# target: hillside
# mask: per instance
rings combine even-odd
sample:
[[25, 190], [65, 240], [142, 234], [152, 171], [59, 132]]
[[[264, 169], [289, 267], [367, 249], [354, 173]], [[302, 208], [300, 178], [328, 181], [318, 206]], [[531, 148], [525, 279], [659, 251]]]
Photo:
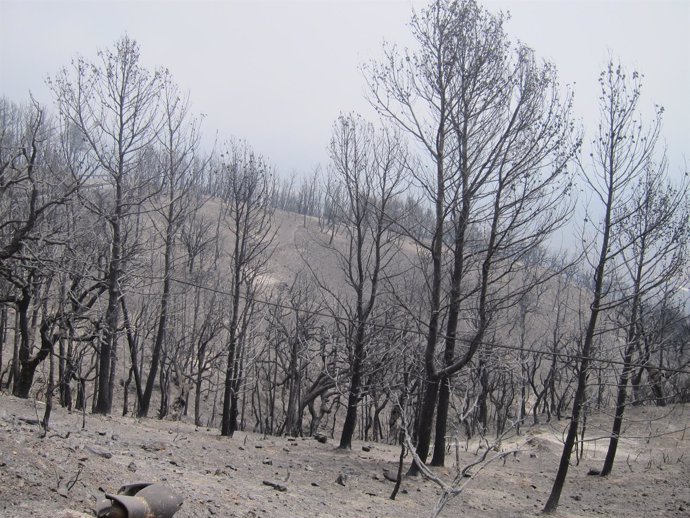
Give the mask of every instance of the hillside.
[[[310, 438], [267, 437], [242, 431], [231, 438], [221, 438], [217, 430], [199, 429], [189, 423], [87, 415], [82, 429], [82, 415], [55, 408], [47, 438], [41, 438], [35, 420], [44, 411], [41, 404], [0, 395], [0, 516], [6, 518], [45, 517], [78, 518], [92, 515], [96, 502], [105, 492], [115, 492], [123, 484], [138, 481], [163, 481], [183, 497], [184, 503], [174, 518], [221, 517], [384, 517], [417, 518], [428, 515], [439, 491], [431, 481], [405, 478], [396, 501], [388, 500], [394, 484], [383, 477], [384, 469], [395, 471], [399, 450], [396, 446], [356, 442], [351, 452], [338, 451], [332, 441], [322, 444]], [[609, 422], [607, 415], [590, 416], [591, 439], [586, 443], [582, 462], [572, 468], [556, 518], [601, 516], [686, 517], [690, 508], [690, 407], [680, 406], [670, 411], [656, 408], [630, 408], [630, 427], [622, 444], [613, 474], [605, 480], [586, 474], [590, 468], [600, 468], [605, 444], [598, 427]], [[561, 449], [560, 440], [565, 421], [529, 428], [517, 440], [522, 450], [502, 463], [491, 464], [472, 481], [462, 495], [450, 501], [441, 516], [515, 517], [537, 516], [547, 496]], [[477, 442], [461, 446], [458, 453], [462, 466], [476, 460]], [[285, 485], [286, 491], [277, 491], [263, 481]], [[452, 467], [435, 471], [448, 480]], [[342, 474], [347, 475], [343, 486], [335, 481]], [[501, 447], [511, 448], [512, 439]]]

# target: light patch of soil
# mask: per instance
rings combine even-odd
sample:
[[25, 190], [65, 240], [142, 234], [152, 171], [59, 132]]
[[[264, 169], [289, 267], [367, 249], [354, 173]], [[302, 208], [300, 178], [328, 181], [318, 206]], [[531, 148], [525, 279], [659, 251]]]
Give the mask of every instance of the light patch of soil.
[[[43, 416], [43, 404], [0, 395], [0, 517], [58, 516], [63, 518], [93, 516], [96, 503], [107, 492], [116, 492], [121, 485], [137, 481], [158, 481], [168, 484], [185, 499], [175, 518], [210, 517], [427, 517], [440, 492], [436, 485], [423, 479], [403, 479], [402, 491], [394, 502], [388, 499], [394, 484], [383, 477], [383, 470], [397, 471], [398, 446], [355, 441], [352, 451], [339, 451], [331, 439], [325, 445], [311, 438], [266, 437], [241, 431], [232, 438], [222, 438], [217, 430], [197, 429], [190, 423], [87, 415], [83, 429], [81, 414], [54, 408], [50, 433], [42, 439], [37, 421]], [[590, 416], [583, 460], [571, 467], [556, 517], [623, 516], [690, 517], [690, 407], [672, 409], [632, 408], [613, 474], [605, 479], [587, 474], [591, 468], [601, 468], [608, 441], [604, 438], [611, 416]], [[441, 516], [522, 517], [537, 516], [548, 496], [559, 458], [566, 420], [522, 429], [516, 441], [523, 446], [518, 454], [488, 466], [468, 486], [465, 492], [449, 502]], [[463, 466], [475, 461], [479, 442], [460, 443], [457, 454]], [[434, 469], [445, 481], [453, 478], [454, 467]], [[263, 481], [287, 486], [285, 493], [275, 490]], [[340, 474], [347, 475], [344, 486], [335, 482]], [[457, 453], [451, 450], [447, 458], [453, 463]], [[505, 449], [513, 448], [512, 440], [501, 445]]]

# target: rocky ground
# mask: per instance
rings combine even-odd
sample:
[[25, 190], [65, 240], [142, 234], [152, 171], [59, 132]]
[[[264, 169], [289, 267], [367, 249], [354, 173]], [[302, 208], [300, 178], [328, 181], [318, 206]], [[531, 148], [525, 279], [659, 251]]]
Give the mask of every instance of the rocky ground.
[[[383, 473], [396, 471], [399, 447], [358, 441], [349, 452], [338, 451], [333, 440], [322, 443], [310, 438], [265, 437], [240, 431], [232, 438], [221, 438], [217, 430], [199, 429], [185, 422], [86, 415], [83, 429], [81, 414], [54, 409], [49, 434], [43, 439], [37, 421], [43, 416], [43, 404], [0, 394], [0, 516], [8, 518], [38, 516], [70, 517], [93, 516], [96, 503], [107, 492], [116, 492], [121, 485], [137, 481], [162, 481], [183, 497], [185, 502], [175, 518], [205, 517], [427, 517], [441, 491], [431, 480], [405, 478], [395, 502], [388, 499], [394, 486]], [[584, 447], [584, 459], [571, 469], [556, 517], [587, 517], [591, 516], [690, 517], [690, 407], [677, 407], [673, 409], [631, 408], [626, 440], [622, 441], [613, 475], [605, 479], [587, 474], [590, 469], [601, 467], [607, 440], [603, 437], [610, 416], [590, 416], [588, 428], [592, 435]], [[488, 466], [444, 509], [442, 516], [510, 517], [537, 516], [547, 498], [557, 465], [565, 421], [527, 428], [515, 439], [521, 446], [520, 452]], [[474, 441], [456, 449], [462, 466], [473, 462], [482, 451]], [[452, 479], [454, 466], [435, 471], [444, 480]], [[501, 445], [506, 449], [514, 447], [512, 440]], [[455, 462], [456, 450], [448, 456]]]

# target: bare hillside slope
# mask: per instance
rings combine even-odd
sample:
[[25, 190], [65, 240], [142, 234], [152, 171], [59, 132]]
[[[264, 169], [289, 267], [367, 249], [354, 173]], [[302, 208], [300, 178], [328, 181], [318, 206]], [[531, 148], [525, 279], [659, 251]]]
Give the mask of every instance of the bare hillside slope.
[[[422, 479], [403, 479], [402, 491], [394, 502], [388, 499], [394, 485], [383, 477], [384, 470], [395, 471], [399, 449], [394, 446], [357, 442], [350, 453], [337, 450], [332, 442], [322, 444], [312, 439], [265, 437], [250, 433], [237, 433], [233, 439], [221, 438], [217, 430], [197, 429], [189, 424], [155, 420], [87, 415], [82, 429], [82, 415], [55, 408], [51, 422], [52, 428], [46, 438], [40, 438], [36, 418], [42, 416], [42, 404], [3, 395], [0, 399], [0, 516], [7, 518], [93, 516], [93, 508], [104, 492], [116, 492], [120, 485], [137, 481], [164, 481], [185, 499], [177, 518], [215, 517], [426, 517], [439, 492], [436, 485]], [[686, 517], [690, 511], [690, 452], [689, 407], [679, 407], [663, 415], [658, 408], [637, 408], [629, 410], [632, 424], [623, 443], [613, 475], [606, 479], [587, 475], [588, 469], [601, 466], [606, 440], [594, 438], [609, 419], [605, 416], [591, 416], [589, 428], [593, 439], [585, 444], [585, 458], [571, 472], [557, 517], [621, 516], [660, 517]], [[562, 422], [530, 428], [516, 441], [523, 444], [520, 454], [490, 466], [471, 482], [465, 493], [450, 502], [441, 516], [517, 517], [538, 515], [547, 496], [561, 447]], [[461, 465], [475, 460], [477, 442], [458, 448]], [[286, 491], [277, 491], [263, 481], [285, 486]], [[436, 471], [447, 479], [453, 468]], [[344, 474], [344, 486], [335, 481]]]

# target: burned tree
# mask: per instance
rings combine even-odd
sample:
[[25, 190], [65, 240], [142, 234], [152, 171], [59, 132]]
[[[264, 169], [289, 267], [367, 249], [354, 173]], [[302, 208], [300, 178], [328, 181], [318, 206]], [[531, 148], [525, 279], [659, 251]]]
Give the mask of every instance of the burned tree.
[[244, 144], [234, 142], [229, 145], [220, 156], [221, 161], [218, 165], [219, 189], [222, 204], [220, 216], [225, 230], [229, 232], [228, 241], [229, 247], [228, 254], [229, 264], [227, 284], [229, 288], [229, 310], [227, 316], [227, 361], [225, 373], [221, 433], [225, 436], [231, 436], [238, 428], [239, 395], [244, 379], [244, 347], [256, 302], [257, 291], [260, 287], [262, 274], [273, 251], [275, 232], [273, 225], [273, 209], [270, 204], [272, 197], [272, 171], [267, 163]]
[[[687, 219], [680, 227], [676, 225], [667, 226], [673, 218], [667, 209], [680, 204], [682, 197], [676, 198], [669, 190], [665, 195], [650, 182], [655, 175], [654, 159], [659, 136], [662, 109], [657, 108], [654, 119], [649, 127], [640, 123], [638, 107], [640, 97], [641, 77], [635, 72], [629, 77], [622, 66], [611, 61], [600, 75], [600, 120], [596, 137], [592, 140], [591, 165], [581, 167], [583, 177], [597, 206], [590, 209], [585, 222], [583, 237], [592, 270], [593, 279], [587, 323], [578, 356], [577, 385], [572, 404], [571, 417], [557, 474], [548, 500], [544, 508], [545, 513], [553, 512], [557, 507], [566, 478], [586, 398], [587, 381], [596, 337], [602, 333], [600, 319], [610, 311], [625, 305], [629, 306], [625, 356], [626, 364], [619, 380], [618, 400], [611, 445], [605, 468], [608, 473], [612, 463], [624, 406], [630, 357], [635, 344], [642, 296], [647, 294], [661, 278], [655, 275], [665, 268], [660, 264], [650, 265], [648, 261], [664, 263], [663, 254], [667, 252], [670, 261], [679, 250], [671, 242], [657, 250], [661, 255], [654, 258], [654, 248], [666, 241], [666, 232], [674, 233], [687, 226]], [[620, 290], [620, 282], [627, 283], [629, 288]], [[656, 194], [662, 196], [655, 201]]]
[[97, 170], [95, 177], [101, 182], [93, 187], [102, 193], [100, 201], [86, 192], [82, 199], [95, 215], [108, 221], [110, 236], [110, 251], [107, 263], [108, 300], [104, 318], [104, 331], [98, 350], [99, 361], [96, 412], [107, 414], [111, 412], [120, 318], [120, 301], [124, 268], [123, 257], [127, 236], [127, 220], [151, 193], [149, 189], [150, 178], [141, 175], [141, 164], [146, 152], [154, 142], [160, 126], [158, 103], [161, 85], [159, 73], [152, 74], [141, 65], [139, 47], [134, 40], [124, 36], [114, 47], [100, 52], [95, 63], [79, 57], [48, 82], [56, 97], [60, 112], [75, 129], [82, 139]]
[[[377, 109], [417, 140], [426, 154], [414, 177], [434, 210], [434, 225], [427, 230], [428, 240], [416, 240], [417, 246], [429, 253], [431, 264], [428, 285], [427, 337], [424, 354], [425, 387], [417, 431], [417, 451], [421, 460], [426, 461], [431, 439], [433, 418], [438, 407], [434, 465], [443, 464], [451, 377], [467, 365], [479, 350], [498, 312], [516, 304], [523, 293], [534, 285], [515, 285], [515, 273], [523, 268], [524, 258], [547, 239], [565, 220], [570, 211], [569, 194], [572, 181], [567, 167], [579, 144], [570, 116], [570, 98], [561, 99], [554, 66], [538, 62], [530, 48], [511, 45], [503, 29], [503, 16], [490, 14], [473, 1], [437, 0], [410, 23], [419, 48], [401, 54], [388, 48], [385, 62], [370, 67], [369, 82]], [[444, 344], [443, 358], [439, 363], [438, 346]], [[440, 329], [445, 318], [445, 333]], [[463, 328], [461, 322], [472, 323]]]
[[322, 290], [329, 295], [327, 300], [338, 322], [344, 317], [340, 327], [346, 347], [349, 378], [346, 414], [340, 441], [340, 449], [350, 449], [357, 422], [357, 412], [364, 393], [364, 384], [370, 345], [375, 332], [371, 325], [381, 312], [382, 287], [391, 273], [392, 262], [398, 250], [399, 235], [391, 231], [394, 224], [388, 213], [389, 205], [404, 187], [406, 152], [400, 142], [399, 136], [389, 130], [376, 131], [360, 117], [351, 115], [340, 117], [334, 126], [330, 152], [334, 189], [329, 189], [328, 193], [343, 193], [339, 196], [329, 198], [327, 202], [340, 214], [343, 240], [330, 238], [320, 243], [335, 259], [344, 277], [344, 289], [338, 291], [331, 282], [316, 276]]

